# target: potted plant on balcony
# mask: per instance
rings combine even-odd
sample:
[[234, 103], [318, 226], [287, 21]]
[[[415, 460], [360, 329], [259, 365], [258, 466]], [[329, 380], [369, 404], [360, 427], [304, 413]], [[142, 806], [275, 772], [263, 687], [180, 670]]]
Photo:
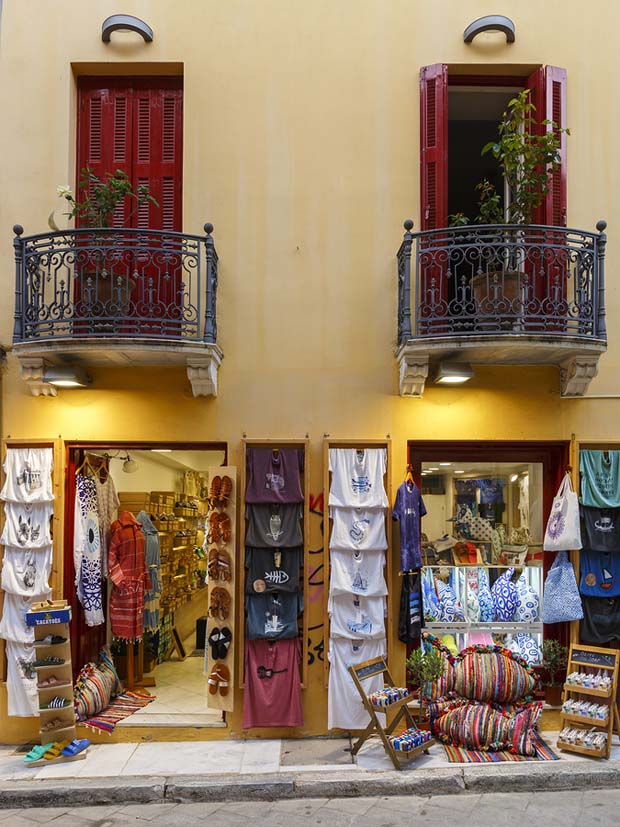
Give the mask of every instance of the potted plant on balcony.
[[[489, 154], [496, 159], [505, 182], [507, 196], [505, 200], [492, 182], [485, 178], [476, 187], [479, 194], [479, 211], [473, 223], [483, 225], [498, 225], [498, 233], [487, 230], [484, 240], [488, 246], [480, 258], [484, 261], [483, 271], [472, 277], [472, 287], [475, 300], [479, 308], [488, 296], [488, 278], [497, 279], [502, 285], [502, 298], [511, 301], [519, 299], [524, 277], [523, 249], [518, 246], [519, 231], [500, 229], [503, 224], [530, 225], [536, 212], [549, 192], [552, 177], [561, 165], [561, 134], [570, 135], [570, 130], [562, 128], [552, 121], [544, 120], [542, 133], [537, 130], [539, 125], [535, 118], [535, 107], [530, 98], [530, 90], [526, 89], [510, 100], [499, 124], [497, 138], [482, 147], [482, 155]], [[462, 226], [469, 220], [461, 212], [451, 216], [453, 226]]]
[[[103, 178], [98, 177], [89, 166], [82, 169], [76, 196], [68, 185], [57, 187], [57, 194], [67, 202], [70, 211], [63, 213], [70, 219], [77, 219], [80, 229], [91, 228], [93, 233], [80, 236], [76, 241], [76, 264], [80, 265], [75, 277], [81, 280], [80, 288], [84, 291], [86, 284], [95, 290], [94, 315], [121, 315], [126, 308], [135, 285], [134, 279], [129, 275], [124, 279], [119, 276], [116, 284], [110, 274], [108, 262], [121, 259], [114, 252], [114, 234], [107, 232], [119, 205], [126, 200], [134, 204], [125, 217], [126, 225], [143, 204], [150, 203], [159, 206], [154, 197], [149, 194], [148, 187], [141, 185], [134, 188], [127, 174], [119, 169], [105, 174]], [[57, 230], [52, 211], [48, 221], [52, 229]]]
[[543, 643], [542, 652], [543, 656], [541, 665], [543, 672], [541, 682], [545, 689], [545, 699], [548, 704], [552, 706], [559, 706], [561, 702], [562, 688], [564, 681], [564, 673], [566, 669], [568, 660], [568, 651], [567, 647], [561, 644], [557, 640], [551, 639], [546, 639]]

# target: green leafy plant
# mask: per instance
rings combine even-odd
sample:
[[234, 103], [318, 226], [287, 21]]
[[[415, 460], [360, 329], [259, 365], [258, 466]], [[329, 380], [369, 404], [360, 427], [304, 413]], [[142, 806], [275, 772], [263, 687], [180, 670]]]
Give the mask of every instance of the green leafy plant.
[[448, 216], [449, 226], [452, 227], [460, 227], [469, 225], [469, 218], [462, 212], [458, 212]]
[[542, 135], [535, 117], [536, 106], [530, 100], [530, 90], [526, 89], [511, 99], [498, 126], [498, 138], [489, 142], [482, 148], [482, 155], [490, 154], [497, 160], [507, 185], [509, 196], [504, 218], [501, 196], [496, 190], [494, 185], [486, 179], [476, 187], [480, 192], [480, 208], [479, 223], [507, 223], [526, 224], [531, 223], [535, 211], [543, 202], [550, 189], [551, 177], [561, 164], [561, 134], [570, 135], [570, 131], [547, 119], [542, 121]]
[[[70, 209], [64, 215], [71, 219], [77, 218], [82, 226], [94, 228], [106, 228], [110, 226], [110, 222], [118, 204], [126, 198], [135, 203], [133, 208], [125, 218], [127, 223], [144, 203], [150, 203], [159, 206], [155, 198], [149, 194], [148, 187], [141, 185], [134, 189], [127, 174], [119, 169], [105, 174], [103, 179], [99, 178], [89, 166], [82, 169], [77, 195], [74, 196], [69, 185], [57, 187], [57, 194], [67, 202]], [[53, 212], [49, 224], [53, 226]]]
[[406, 662], [406, 666], [410, 676], [412, 684], [416, 686], [421, 686], [426, 683], [431, 683], [437, 680], [443, 675], [444, 663], [442, 655], [433, 648], [425, 651], [421, 648], [412, 651]]
[[557, 686], [563, 682], [558, 679], [558, 674], [565, 670], [568, 662], [568, 651], [567, 647], [552, 639], [547, 639], [543, 641], [542, 652], [543, 656], [541, 665], [547, 675], [541, 679], [541, 683], [545, 686]]

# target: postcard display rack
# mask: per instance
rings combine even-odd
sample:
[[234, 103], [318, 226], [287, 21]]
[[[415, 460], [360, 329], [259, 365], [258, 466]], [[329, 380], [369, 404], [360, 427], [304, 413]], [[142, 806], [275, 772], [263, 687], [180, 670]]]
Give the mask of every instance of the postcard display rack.
[[[40, 733], [40, 741], [42, 745], [57, 741], [73, 741], [76, 737], [76, 725], [73, 687], [70, 636], [71, 608], [64, 599], [48, 604], [34, 604], [32, 609], [26, 613], [26, 624], [34, 630], [34, 647], [36, 655], [35, 668], [37, 676], [37, 688], [39, 700]], [[61, 754], [56, 758], [47, 760], [43, 758], [35, 762], [31, 762], [29, 766], [42, 766], [87, 758], [87, 749], [74, 756], [66, 756]], [[69, 703], [62, 707], [48, 707], [53, 698], [61, 698]], [[43, 642], [54, 637], [65, 639], [62, 643]], [[53, 676], [58, 682], [48, 686], [42, 685]], [[47, 659], [63, 660], [60, 664], [56, 663], [44, 664]], [[55, 723], [53, 727], [45, 728]]]
[[[237, 578], [235, 556], [236, 540], [237, 486], [237, 468], [233, 466], [214, 466], [207, 469], [209, 484], [215, 479], [227, 477], [231, 482], [231, 489], [227, 501], [212, 499], [205, 527], [205, 548], [207, 552], [208, 604], [209, 608], [205, 646], [205, 674], [210, 677], [214, 673], [220, 677], [210, 684], [207, 699], [207, 708], [230, 712], [234, 709], [234, 670], [237, 632], [235, 621], [235, 594]], [[215, 642], [209, 644], [209, 638]]]
[[[358, 689], [348, 669], [377, 657], [391, 659], [391, 642], [393, 638], [393, 619], [392, 596], [388, 587], [392, 568], [391, 491], [391, 440], [325, 440], [324, 444], [324, 472], [325, 512], [323, 523], [324, 548], [330, 550], [325, 559], [326, 579], [330, 589], [325, 589], [324, 624], [329, 636], [329, 656], [325, 660], [325, 685], [328, 689], [328, 725], [330, 729], [363, 730], [370, 724], [370, 717], [360, 698]], [[384, 690], [383, 674], [379, 670], [367, 683], [365, 690], [369, 693]]]
[[[605, 744], [598, 746], [587, 746], [584, 739], [579, 743], [574, 738], [569, 741], [558, 737], [557, 746], [562, 750], [586, 755], [598, 758], [609, 758], [614, 729], [620, 736], [620, 717], [617, 700], [618, 678], [620, 651], [589, 646], [582, 644], [571, 644], [567, 668], [567, 680], [563, 688], [563, 706], [560, 714], [562, 732], [569, 728], [582, 731], [586, 734], [600, 732], [606, 735]], [[579, 714], [580, 708], [574, 706], [567, 712], [567, 702], [589, 703], [598, 708], [599, 715], [595, 717], [590, 714], [592, 707], [586, 708], [586, 714]]]
[[[246, 549], [251, 547], [249, 529], [248, 516], [254, 505], [246, 502], [246, 494], [250, 480], [247, 470], [248, 452], [255, 449], [270, 450], [277, 455], [280, 450], [293, 449], [300, 451], [303, 457], [303, 469], [299, 474], [299, 481], [303, 502], [298, 503], [301, 513], [300, 527], [302, 552], [300, 557], [299, 580], [297, 591], [299, 605], [303, 607], [301, 616], [298, 616], [298, 635], [301, 639], [300, 683], [296, 686], [305, 689], [307, 685], [308, 649], [308, 610], [304, 604], [308, 591], [308, 574], [306, 560], [309, 538], [310, 497], [309, 439], [243, 439], [243, 456], [239, 487], [241, 536], [240, 537], [240, 551], [245, 563], [239, 566], [240, 594], [238, 614], [238, 642], [244, 655], [244, 667], [240, 670], [239, 683], [240, 688], [246, 690], [247, 677], [245, 673], [247, 649], [246, 642], [246, 633], [247, 611], [249, 602], [259, 595], [257, 589], [248, 579]], [[269, 543], [271, 550], [277, 553], [280, 541], [275, 539]], [[272, 583], [266, 585], [267, 592], [278, 594]], [[263, 588], [262, 583], [258, 583], [258, 589]], [[284, 545], [282, 553], [287, 553]], [[272, 635], [264, 635], [268, 640]], [[266, 501], [272, 498], [267, 496]]]

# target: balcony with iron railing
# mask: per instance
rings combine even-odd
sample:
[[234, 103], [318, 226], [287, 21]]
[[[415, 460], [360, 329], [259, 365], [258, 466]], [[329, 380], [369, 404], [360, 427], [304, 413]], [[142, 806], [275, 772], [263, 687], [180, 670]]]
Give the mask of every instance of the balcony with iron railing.
[[604, 262], [606, 241], [606, 221], [597, 222], [597, 232], [538, 225], [494, 225], [445, 228], [414, 233], [412, 221], [406, 221], [403, 241], [398, 252], [398, 313], [397, 346], [401, 395], [421, 396], [438, 363], [557, 365], [560, 369], [561, 392], [565, 396], [582, 396], [596, 372], [599, 358], [606, 348]]
[[35, 395], [55, 395], [55, 386], [45, 381], [45, 372], [50, 366], [143, 365], [185, 365], [195, 396], [217, 394], [217, 372], [223, 355], [217, 344], [216, 304], [218, 273], [218, 258], [212, 237], [213, 225], [205, 224], [205, 236], [165, 231], [121, 228], [79, 229], [25, 236], [22, 227], [16, 224], [14, 241], [16, 276], [13, 350], [21, 362], [23, 375]]

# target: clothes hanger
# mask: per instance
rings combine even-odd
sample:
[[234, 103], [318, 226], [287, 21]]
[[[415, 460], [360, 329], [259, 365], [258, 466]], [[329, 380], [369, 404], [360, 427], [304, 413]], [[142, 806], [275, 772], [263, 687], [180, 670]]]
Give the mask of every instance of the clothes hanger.
[[407, 484], [413, 484], [414, 480], [412, 472], [412, 465], [408, 464], [406, 469], [406, 473], [404, 481]]

